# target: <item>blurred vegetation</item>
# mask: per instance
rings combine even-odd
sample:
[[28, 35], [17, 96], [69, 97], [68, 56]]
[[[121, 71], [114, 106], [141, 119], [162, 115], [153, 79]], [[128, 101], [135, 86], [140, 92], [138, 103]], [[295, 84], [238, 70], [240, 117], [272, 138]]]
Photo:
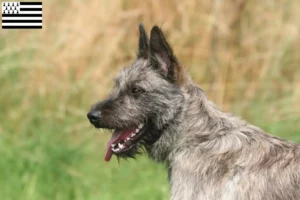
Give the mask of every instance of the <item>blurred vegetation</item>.
[[140, 157], [135, 161], [121, 161], [119, 165], [114, 157], [110, 163], [104, 163], [105, 148], [109, 135], [96, 130], [87, 121], [86, 114], [92, 104], [106, 96], [111, 88], [112, 79], [123, 66], [128, 65], [135, 59], [137, 47], [138, 23], [143, 22], [148, 31], [155, 24], [161, 26], [179, 59], [188, 69], [193, 79], [206, 91], [208, 96], [223, 110], [232, 112], [273, 134], [295, 141], [300, 142], [300, 11], [300, 0], [270, 0], [266, 1], [252, 0], [195, 0], [183, 1], [175, 0], [157, 1], [117, 0], [113, 1], [97, 0], [52, 0], [43, 2], [43, 30], [0, 30], [0, 196], [1, 200], [21, 199], [26, 200], [63, 200], [67, 199], [110, 200], [139, 199], [151, 200], [168, 199], [169, 189], [164, 165], [154, 163], [145, 157]]

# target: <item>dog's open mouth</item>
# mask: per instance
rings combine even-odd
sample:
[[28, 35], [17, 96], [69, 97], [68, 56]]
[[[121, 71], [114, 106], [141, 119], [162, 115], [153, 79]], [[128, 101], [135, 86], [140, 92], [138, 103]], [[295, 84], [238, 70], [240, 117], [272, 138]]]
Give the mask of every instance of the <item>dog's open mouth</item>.
[[105, 157], [105, 161], [109, 162], [113, 154], [119, 155], [128, 151], [134, 147], [138, 141], [141, 135], [142, 129], [144, 126], [144, 124], [142, 123], [138, 125], [137, 128], [132, 128], [119, 130], [115, 130], [111, 138], [107, 144], [107, 149]]

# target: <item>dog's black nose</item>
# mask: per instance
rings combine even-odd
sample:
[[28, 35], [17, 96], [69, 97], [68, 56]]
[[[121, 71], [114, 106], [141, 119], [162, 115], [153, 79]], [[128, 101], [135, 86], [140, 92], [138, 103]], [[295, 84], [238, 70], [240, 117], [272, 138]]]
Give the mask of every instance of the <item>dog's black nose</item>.
[[101, 112], [99, 111], [90, 111], [87, 115], [88, 118], [92, 124], [93, 124], [98, 121], [99, 121], [101, 116]]

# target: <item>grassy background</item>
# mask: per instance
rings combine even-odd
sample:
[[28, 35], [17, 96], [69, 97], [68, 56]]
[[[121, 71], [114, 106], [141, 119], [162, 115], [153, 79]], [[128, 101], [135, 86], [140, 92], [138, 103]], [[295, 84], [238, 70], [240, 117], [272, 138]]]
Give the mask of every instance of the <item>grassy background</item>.
[[137, 161], [122, 161], [119, 165], [114, 157], [110, 163], [104, 163], [105, 148], [109, 135], [96, 130], [87, 121], [86, 114], [92, 104], [106, 96], [111, 88], [113, 78], [119, 69], [133, 61], [137, 49], [138, 23], [143, 22], [148, 31], [156, 23], [164, 30], [180, 61], [187, 67], [193, 78], [207, 93], [210, 98], [224, 111], [230, 111], [273, 134], [292, 140], [300, 142], [300, 11], [300, 1], [296, 0], [246, 0], [218, 1], [201, 0], [179, 1], [175, 0], [157, 1], [117, 0], [113, 1], [97, 0], [52, 0], [43, 2], [43, 30], [0, 30], [0, 200], [20, 199], [25, 200], [66, 200], [71, 199], [102, 200], [146, 199], [144, 200], [168, 199], [169, 190], [164, 166], [153, 163], [145, 157], [139, 157]]

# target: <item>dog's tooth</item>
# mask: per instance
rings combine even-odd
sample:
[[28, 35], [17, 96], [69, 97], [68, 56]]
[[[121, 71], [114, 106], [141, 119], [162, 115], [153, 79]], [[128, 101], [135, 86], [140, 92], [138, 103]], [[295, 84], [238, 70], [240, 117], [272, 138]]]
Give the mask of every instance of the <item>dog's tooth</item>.
[[116, 149], [112, 149], [113, 152], [117, 152], [121, 149], [118, 148]]
[[133, 133], [132, 132], [131, 137], [134, 137], [136, 134], [137, 133]]
[[111, 148], [112, 146], [113, 148], [117, 145], [115, 144], [111, 144]]
[[126, 141], [126, 142], [130, 140], [130, 137], [127, 137], [125, 141]]
[[135, 133], [138, 133], [139, 132], [139, 128], [138, 127], [135, 131]]
[[138, 127], [140, 130], [143, 126], [143, 124], [140, 124]]
[[120, 149], [126, 148], [125, 147], [125, 145], [118, 143], [119, 150]]

